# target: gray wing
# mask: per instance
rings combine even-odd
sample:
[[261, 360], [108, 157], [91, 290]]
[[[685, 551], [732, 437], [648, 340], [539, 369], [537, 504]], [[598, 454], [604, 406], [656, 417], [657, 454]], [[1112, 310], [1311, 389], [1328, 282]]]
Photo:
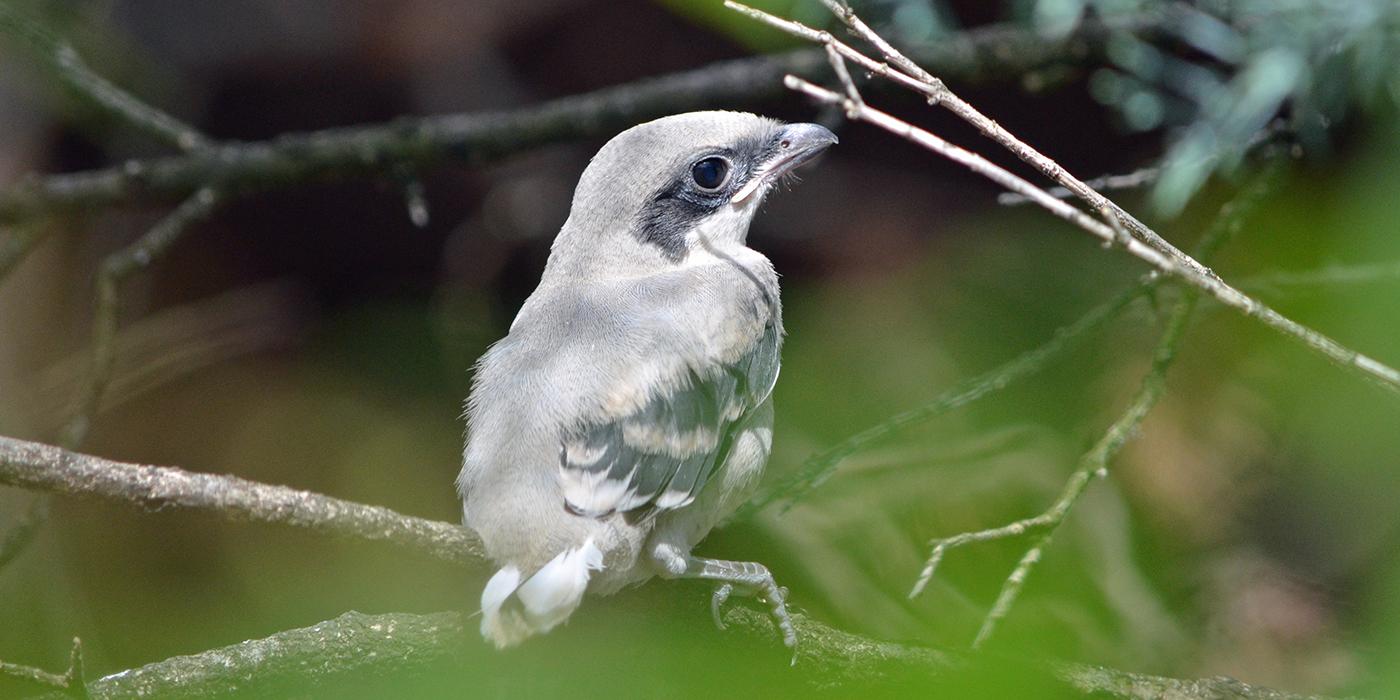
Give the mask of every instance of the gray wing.
[[761, 339], [733, 364], [717, 366], [702, 374], [692, 371], [677, 388], [659, 394], [633, 413], [580, 426], [566, 435], [560, 448], [561, 480], [567, 507], [578, 514], [599, 517], [615, 512], [643, 510], [643, 518], [688, 505], [698, 495], [729, 451], [734, 425], [769, 397], [779, 372], [780, 335], [770, 321]]

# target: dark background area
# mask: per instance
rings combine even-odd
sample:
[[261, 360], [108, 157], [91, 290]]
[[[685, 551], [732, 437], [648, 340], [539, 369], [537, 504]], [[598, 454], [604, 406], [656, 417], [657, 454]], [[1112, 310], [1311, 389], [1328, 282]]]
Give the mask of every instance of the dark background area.
[[[463, 407], [473, 362], [505, 329], [536, 282], [579, 173], [606, 136], [524, 152], [484, 165], [448, 163], [422, 174], [428, 223], [410, 221], [403, 178], [385, 176], [290, 187], [234, 201], [123, 286], [122, 328], [155, 339], [118, 363], [133, 376], [231, 326], [252, 339], [111, 397], [83, 452], [294, 486], [438, 520], [456, 521]], [[1183, 678], [1224, 674], [1297, 692], [1400, 693], [1400, 469], [1400, 401], [1248, 320], [1207, 303], [1170, 375], [1166, 397], [1105, 479], [1092, 485], [998, 634], [997, 651], [1066, 658]], [[764, 207], [749, 238], [782, 273], [787, 332], [770, 480], [792, 472], [812, 453], [1037, 345], [1145, 270], [1036, 209], [999, 207], [989, 183], [902, 141], [791, 96], [730, 107], [836, 127], [842, 143]], [[195, 2], [63, 2], [41, 8], [99, 72], [218, 139], [246, 140], [417, 114], [504, 109], [793, 45], [695, 1]], [[710, 535], [702, 554], [768, 563], [796, 606], [837, 627], [885, 639], [965, 647], [1025, 544], [996, 542], [950, 553], [925, 596], [905, 599], [932, 539], [1039, 513], [1138, 385], [1163, 319], [1143, 302], [1066, 359], [986, 400], [854, 455], [831, 480], [782, 517], [774, 509]], [[343, 613], [472, 609], [485, 577], [390, 549], [182, 512], [151, 512], [94, 500], [59, 499], [39, 541], [0, 574], [0, 659], [61, 670], [72, 636], [83, 638], [91, 677], [321, 621]], [[740, 695], [796, 688], [781, 649], [713, 630], [704, 586], [658, 581], [608, 600], [588, 600], [567, 626], [506, 655], [476, 644], [464, 665], [402, 686], [403, 678], [337, 690], [366, 697], [393, 691], [493, 696], [734, 691]], [[1331, 128], [1327, 149], [1308, 149], [1213, 267], [1227, 278], [1400, 260], [1400, 230], [1393, 202], [1400, 162], [1393, 107], [1354, 112]], [[0, 433], [52, 441], [74, 395], [91, 326], [93, 273], [101, 258], [136, 238], [167, 210], [157, 204], [70, 218], [0, 288]], [[1055, 67], [1042, 91], [1023, 75], [952, 87], [967, 100], [1083, 178], [1153, 164], [1172, 132], [1128, 130], [1119, 114], [1089, 95], [1095, 60]], [[0, 185], [31, 172], [78, 171], [164, 151], [140, 135], [75, 105], [16, 47], [4, 46], [0, 73]], [[1400, 361], [1400, 282], [1252, 288], [1284, 313], [1393, 365]], [[1248, 168], [1212, 179], [1178, 217], [1155, 217], [1143, 191], [1117, 197], [1183, 249], [1196, 239]], [[907, 95], [871, 88], [879, 105], [1010, 167], [1014, 160], [963, 124]], [[1019, 16], [1014, 3], [939, 2], [943, 16], [966, 28]], [[28, 495], [0, 491], [0, 528], [19, 515]], [[1014, 673], [964, 688], [1000, 698], [1018, 679]], [[813, 1], [768, 6], [816, 18]], [[885, 27], [899, 8], [887, 1], [870, 7]]]

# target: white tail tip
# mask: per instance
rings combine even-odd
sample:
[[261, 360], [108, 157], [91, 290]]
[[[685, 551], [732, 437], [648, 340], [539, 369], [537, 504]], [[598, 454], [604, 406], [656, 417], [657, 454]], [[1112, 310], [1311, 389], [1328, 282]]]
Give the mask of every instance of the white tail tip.
[[518, 644], [532, 635], [545, 633], [566, 620], [580, 604], [592, 571], [602, 569], [602, 555], [590, 537], [581, 547], [563, 551], [522, 583], [520, 571], [514, 566], [503, 567], [489, 580], [482, 594], [482, 635], [500, 649]]

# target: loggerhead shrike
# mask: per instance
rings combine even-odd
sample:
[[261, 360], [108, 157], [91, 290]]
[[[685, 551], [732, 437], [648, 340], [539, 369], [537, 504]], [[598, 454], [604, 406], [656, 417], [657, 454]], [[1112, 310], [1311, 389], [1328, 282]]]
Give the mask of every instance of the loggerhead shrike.
[[797, 641], [784, 601], [786, 593], [762, 564], [699, 558], [690, 551], [714, 526], [751, 496], [771, 449], [772, 394], [783, 335], [777, 276], [768, 258], [746, 246], [747, 229], [763, 198], [779, 179], [838, 140], [818, 124], [785, 124], [753, 114], [712, 111], [669, 116], [628, 129], [607, 143], [584, 170], [540, 281], [503, 338], [479, 360], [466, 410], [467, 438], [458, 486], [464, 505], [464, 523], [478, 534], [499, 568], [481, 593], [482, 635], [502, 648], [565, 622], [587, 592], [605, 595], [654, 576], [707, 579], [718, 584], [711, 603], [718, 624], [720, 606], [733, 592], [758, 594], [770, 605], [787, 647]]

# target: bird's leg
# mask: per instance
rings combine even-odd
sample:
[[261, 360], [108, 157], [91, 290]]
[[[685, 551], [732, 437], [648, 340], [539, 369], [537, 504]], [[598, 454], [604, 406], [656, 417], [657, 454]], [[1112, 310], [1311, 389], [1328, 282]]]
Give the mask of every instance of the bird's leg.
[[723, 630], [723, 624], [720, 617], [720, 608], [733, 593], [756, 595], [767, 602], [786, 646], [795, 650], [797, 641], [796, 632], [785, 604], [787, 590], [778, 586], [769, 570], [763, 564], [710, 559], [691, 556], [684, 557], [685, 569], [675, 577], [700, 579], [719, 582], [712, 599], [712, 612], [716, 622]]

